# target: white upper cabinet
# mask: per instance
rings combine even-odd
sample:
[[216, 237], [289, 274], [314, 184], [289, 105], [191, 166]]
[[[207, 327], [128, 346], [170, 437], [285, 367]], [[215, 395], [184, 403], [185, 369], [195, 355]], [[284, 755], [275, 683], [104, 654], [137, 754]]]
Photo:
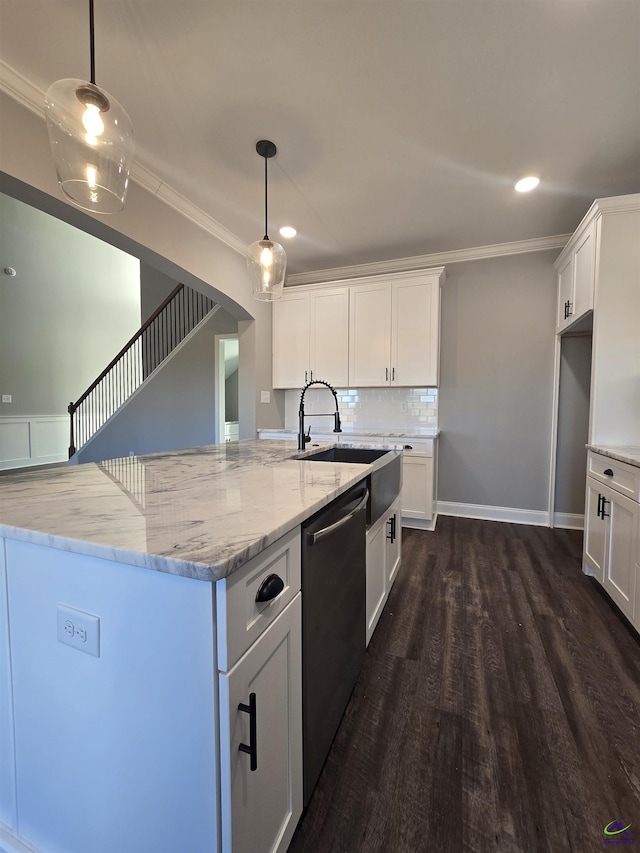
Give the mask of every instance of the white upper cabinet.
[[350, 291], [349, 362], [349, 376], [350, 384], [355, 387], [390, 385], [391, 319], [391, 283], [387, 281], [378, 281], [371, 284], [362, 284], [352, 287]]
[[321, 379], [330, 383], [335, 387], [347, 387], [348, 381], [349, 290], [345, 287], [310, 292], [310, 358], [309, 363], [310, 379]]
[[407, 386], [437, 386], [439, 377], [439, 329], [440, 307], [440, 285], [438, 280], [415, 279], [394, 282], [392, 286], [391, 370], [391, 384]]
[[594, 308], [595, 260], [595, 223], [591, 223], [580, 236], [575, 246], [573, 253], [575, 270], [574, 275], [574, 295], [573, 318], [578, 319]]
[[310, 332], [309, 299], [308, 294], [298, 291], [291, 293], [285, 293], [279, 301], [273, 303], [273, 388], [301, 388], [306, 383], [309, 370], [309, 346]]
[[440, 290], [445, 270], [439, 269], [368, 283], [353, 285], [350, 290], [349, 380], [352, 387], [383, 386], [434, 386], [438, 384], [439, 352]]
[[433, 386], [438, 384], [439, 350], [440, 286], [444, 280], [444, 267], [383, 277], [375, 276], [344, 281], [320, 287], [306, 286], [286, 289], [281, 300], [273, 303], [273, 388], [300, 388], [313, 379], [321, 379], [336, 387]]
[[282, 299], [273, 303], [273, 388], [300, 388], [313, 379], [321, 379], [337, 387], [345, 387], [348, 383], [348, 323], [349, 301], [347, 288], [330, 288], [321, 290], [292, 290], [284, 293]]
[[595, 222], [591, 219], [582, 223], [565, 248], [556, 263], [556, 269], [558, 273], [558, 292], [557, 333], [562, 333], [587, 314], [594, 306], [595, 264], [595, 255], [596, 231]]

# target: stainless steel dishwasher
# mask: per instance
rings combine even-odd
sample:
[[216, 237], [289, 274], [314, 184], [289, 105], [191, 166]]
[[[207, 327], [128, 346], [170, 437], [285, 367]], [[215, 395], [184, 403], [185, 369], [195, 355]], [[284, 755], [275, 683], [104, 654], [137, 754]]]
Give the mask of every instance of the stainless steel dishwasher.
[[302, 617], [304, 806], [308, 804], [356, 681], [365, 654], [366, 602], [366, 508], [369, 492], [365, 481], [353, 487], [302, 524]]

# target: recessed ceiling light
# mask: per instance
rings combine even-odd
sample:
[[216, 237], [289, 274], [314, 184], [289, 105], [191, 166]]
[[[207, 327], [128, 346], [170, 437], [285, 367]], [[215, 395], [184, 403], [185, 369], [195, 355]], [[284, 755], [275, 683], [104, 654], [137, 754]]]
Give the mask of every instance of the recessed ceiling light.
[[284, 226], [279, 230], [280, 235], [286, 238], [291, 238], [295, 237], [297, 233], [296, 229], [290, 226]]
[[519, 180], [515, 185], [516, 191], [521, 192], [527, 192], [532, 190], [538, 186], [539, 182], [539, 178], [534, 176], [527, 176]]

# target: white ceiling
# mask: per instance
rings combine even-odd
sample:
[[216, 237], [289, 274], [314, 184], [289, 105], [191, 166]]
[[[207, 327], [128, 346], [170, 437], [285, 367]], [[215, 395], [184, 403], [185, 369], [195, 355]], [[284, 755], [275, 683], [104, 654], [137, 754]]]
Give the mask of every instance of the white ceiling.
[[[640, 0], [224, 0], [96, 0], [96, 82], [121, 101], [133, 121], [137, 161], [247, 244], [263, 236], [263, 160], [254, 152], [257, 139], [273, 139], [279, 154], [269, 165], [269, 232], [273, 240], [282, 224], [294, 224], [300, 235], [286, 245], [290, 274], [568, 233], [575, 228], [594, 198], [640, 191]], [[59, 77], [88, 77], [88, 0], [0, 0], [0, 58], [43, 92]], [[533, 194], [514, 193], [514, 180], [529, 172], [539, 174], [543, 183]]]

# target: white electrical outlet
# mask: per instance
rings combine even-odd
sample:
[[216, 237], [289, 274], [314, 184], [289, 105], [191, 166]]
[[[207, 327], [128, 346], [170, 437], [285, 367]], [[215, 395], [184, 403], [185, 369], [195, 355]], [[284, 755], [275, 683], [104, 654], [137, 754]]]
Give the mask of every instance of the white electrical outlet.
[[270, 391], [263, 391], [265, 390], [261, 391], [261, 403], [269, 403], [270, 401]]
[[1, 397], [2, 403], [12, 403], [12, 395], [8, 394], [2, 394]]
[[96, 657], [100, 657], [99, 617], [58, 603], [57, 610], [57, 637], [58, 641]]

